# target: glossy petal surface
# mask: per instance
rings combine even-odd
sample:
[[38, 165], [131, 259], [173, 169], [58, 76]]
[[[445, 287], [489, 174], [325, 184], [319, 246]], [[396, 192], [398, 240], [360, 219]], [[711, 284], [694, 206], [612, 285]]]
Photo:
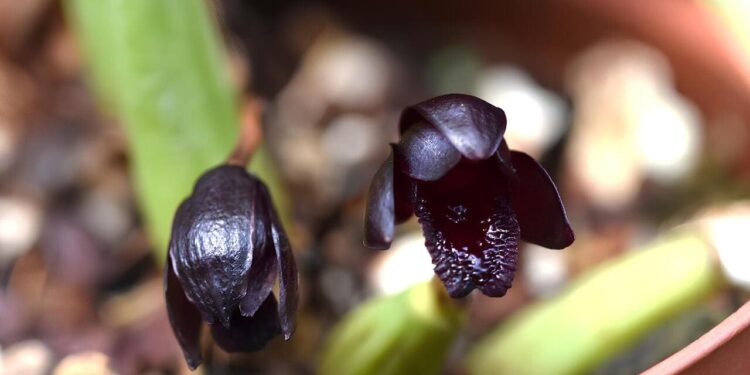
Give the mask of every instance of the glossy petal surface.
[[[247, 288], [245, 296], [241, 300], [239, 306], [240, 311], [243, 316], [248, 317], [253, 316], [272, 291], [274, 285], [275, 285], [278, 273], [275, 253], [275, 249], [270, 248], [266, 251], [264, 251], [262, 255], [255, 258], [247, 275]], [[270, 242], [265, 246], [272, 247], [274, 243]], [[270, 234], [268, 238], [272, 238]]]
[[423, 228], [426, 246], [432, 257], [436, 273], [445, 285], [451, 297], [457, 298], [465, 296], [478, 287], [484, 294], [495, 297], [504, 295], [511, 285], [516, 268], [518, 243], [521, 234], [510, 203], [509, 185], [496, 160], [491, 159], [478, 163], [463, 162], [438, 181], [432, 182], [417, 182], [417, 199], [415, 212]]
[[241, 352], [256, 351], [261, 349], [275, 336], [281, 333], [276, 301], [274, 295], [269, 295], [260, 306], [253, 317], [246, 317], [240, 314], [238, 310], [232, 315], [229, 328], [224, 327], [222, 324], [213, 324], [210, 326], [212, 335], [215, 341], [220, 347], [229, 352]]
[[553, 249], [561, 249], [570, 245], [574, 240], [574, 234], [568, 222], [567, 216], [555, 185], [543, 167], [527, 154], [516, 151], [511, 151], [511, 159], [518, 177], [518, 184], [512, 190], [513, 207], [521, 228], [521, 236], [523, 240]]
[[395, 200], [393, 186], [394, 165], [393, 160], [394, 157], [392, 152], [376, 173], [371, 183], [367, 198], [365, 218], [364, 245], [370, 248], [377, 249], [385, 249], [389, 248], [394, 236], [395, 214]]
[[393, 176], [395, 212], [396, 224], [402, 223], [408, 220], [414, 213], [415, 191], [415, 181], [409, 176], [399, 172], [402, 161], [394, 155], [394, 166], [395, 172]]
[[414, 125], [424, 121], [433, 126], [443, 134], [464, 157], [477, 161], [486, 159], [496, 152], [502, 140], [506, 124], [506, 116], [502, 110], [476, 97], [460, 94], [451, 94], [436, 97], [407, 108], [403, 113], [400, 122], [400, 130], [403, 135]]
[[395, 148], [400, 161], [399, 165], [400, 171], [415, 179], [425, 181], [434, 181], [443, 176], [461, 160], [461, 155], [446, 137], [442, 135], [440, 131], [433, 127], [424, 123], [419, 123], [412, 126], [402, 135], [401, 140]]
[[[216, 342], [228, 351], [248, 351], [259, 350], [274, 336], [282, 332], [287, 340], [294, 331], [294, 316], [297, 306], [297, 270], [287, 236], [279, 220], [268, 191], [263, 183], [240, 167], [225, 165], [206, 172], [197, 182], [192, 194], [179, 208], [175, 216], [169, 250], [168, 269], [165, 284], [171, 322], [189, 365], [193, 368], [200, 363], [199, 341], [201, 320], [208, 322]], [[279, 278], [279, 304], [271, 291]]]
[[193, 193], [179, 208], [175, 216], [169, 251], [175, 264], [175, 271], [188, 297], [197, 307], [206, 321], [212, 323], [217, 319], [227, 327], [241, 299], [245, 296], [248, 285], [248, 273], [254, 258], [262, 256], [264, 252], [273, 250], [268, 237], [270, 230], [265, 217], [261, 217], [266, 196], [259, 193], [260, 182], [249, 175], [242, 167], [222, 166], [205, 173], [197, 183]]
[[369, 248], [382, 250], [389, 248], [394, 236], [394, 225], [406, 220], [413, 214], [414, 190], [412, 179], [398, 172], [394, 172], [396, 163], [393, 149], [388, 158], [381, 166], [373, 178], [368, 194], [366, 204], [364, 245]]
[[270, 220], [271, 228], [271, 236], [275, 252], [275, 256], [279, 273], [279, 294], [278, 315], [281, 326], [281, 331], [284, 335], [285, 339], [289, 339], [293, 333], [295, 328], [295, 315], [298, 303], [298, 277], [295, 259], [285, 231], [279, 219], [269, 194], [265, 186], [261, 186], [262, 193], [269, 198], [265, 200], [266, 214]]
[[182, 287], [179, 282], [173, 269], [172, 258], [168, 256], [165, 269], [164, 284], [167, 310], [170, 323], [173, 329], [176, 338], [183, 352], [186, 361], [190, 369], [195, 369], [202, 361], [200, 349], [201, 316], [197, 309], [187, 298]]

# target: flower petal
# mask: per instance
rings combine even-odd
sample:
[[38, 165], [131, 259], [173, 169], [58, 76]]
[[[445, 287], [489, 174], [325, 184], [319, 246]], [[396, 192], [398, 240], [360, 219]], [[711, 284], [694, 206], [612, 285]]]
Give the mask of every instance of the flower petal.
[[178, 342], [183, 352], [186, 361], [191, 370], [194, 370], [202, 361], [200, 349], [201, 316], [196, 307], [188, 300], [180, 283], [174, 271], [171, 256], [168, 255], [165, 270], [164, 284], [166, 303], [169, 320]]
[[434, 181], [443, 176], [461, 160], [461, 154], [441, 132], [435, 128], [422, 122], [412, 125], [401, 137], [401, 141], [394, 147], [400, 159], [399, 167], [402, 172], [415, 179], [425, 181]]
[[[271, 292], [276, 281], [278, 273], [273, 243], [269, 241], [262, 253], [254, 255], [253, 263], [247, 275], [247, 292], [240, 302], [239, 307], [241, 314], [246, 317], [252, 317]], [[266, 238], [273, 238], [270, 232]]]
[[231, 318], [229, 329], [221, 324], [214, 324], [210, 325], [212, 335], [216, 343], [227, 352], [243, 352], [256, 351], [262, 349], [274, 336], [278, 335], [281, 331], [276, 301], [274, 296], [270, 293], [260, 306], [254, 316], [250, 317], [245, 317], [236, 309]]
[[569, 224], [565, 210], [555, 185], [545, 170], [531, 157], [523, 152], [511, 151], [511, 159], [518, 177], [518, 184], [512, 190], [513, 207], [521, 228], [521, 239], [552, 249], [561, 249], [570, 245], [574, 240], [574, 234]]
[[271, 231], [279, 274], [279, 297], [278, 314], [281, 325], [281, 330], [286, 340], [290, 338], [295, 328], [295, 315], [298, 303], [298, 278], [296, 265], [293, 253], [286, 234], [281, 224], [269, 193], [266, 187], [261, 183], [261, 191], [267, 196], [266, 203], [266, 209], [271, 225]]
[[504, 134], [506, 123], [506, 116], [502, 110], [474, 96], [459, 94], [442, 95], [407, 108], [402, 114], [400, 121], [400, 130], [403, 135], [410, 128], [423, 120], [432, 125], [442, 133], [464, 157], [473, 160], [483, 160], [495, 153], [499, 146]]
[[500, 168], [503, 174], [507, 176], [510, 180], [515, 182], [517, 179], [514, 168], [511, 161], [511, 156], [509, 148], [504, 138], [497, 151], [496, 156], [499, 162]]
[[191, 196], [179, 207], [174, 220], [169, 250], [175, 262], [175, 270], [189, 299], [194, 302], [206, 321], [211, 323], [218, 318], [226, 327], [234, 310], [247, 291], [248, 272], [257, 253], [262, 252], [270, 240], [267, 219], [262, 208], [267, 198], [258, 191], [259, 181], [247, 173], [244, 168], [233, 166], [220, 166], [207, 172], [199, 179]]
[[364, 239], [364, 245], [369, 248], [376, 249], [388, 249], [393, 239], [395, 222], [395, 202], [393, 186], [393, 151], [388, 158], [381, 166], [374, 176], [369, 189], [366, 203]]
[[400, 173], [394, 173], [394, 154], [393, 149], [388, 158], [381, 166], [373, 178], [368, 194], [366, 204], [364, 245], [369, 248], [376, 249], [388, 249], [393, 239], [394, 233], [394, 225], [408, 219], [413, 213], [413, 185], [410, 178]]
[[[395, 172], [393, 175], [394, 197], [395, 209], [395, 223], [400, 224], [408, 220], [414, 214], [415, 190], [415, 183], [412, 178], [399, 172]], [[398, 159], [394, 161], [396, 167], [401, 163]]]

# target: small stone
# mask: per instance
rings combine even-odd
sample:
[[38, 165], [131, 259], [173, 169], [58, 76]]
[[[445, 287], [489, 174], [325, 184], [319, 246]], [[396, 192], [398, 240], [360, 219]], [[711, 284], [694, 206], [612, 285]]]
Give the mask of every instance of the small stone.
[[567, 255], [563, 252], [550, 251], [540, 246], [532, 244], [526, 244], [524, 250], [523, 275], [530, 294], [535, 297], [550, 297], [559, 291], [564, 285], [568, 278]]
[[18, 343], [8, 348], [4, 353], [0, 351], [0, 372], [4, 375], [40, 375], [47, 374], [52, 363], [53, 357], [51, 350], [40, 341], [36, 340], [30, 340]]
[[90, 374], [105, 375], [113, 375], [116, 373], [110, 369], [110, 360], [108, 356], [100, 352], [92, 351], [68, 355], [64, 358], [53, 371], [52, 375], [86, 375]]
[[370, 283], [379, 294], [392, 295], [403, 291], [417, 284], [431, 279], [434, 275], [431, 259], [425, 247], [425, 242], [421, 232], [415, 232], [401, 237], [393, 243], [391, 250], [378, 253], [368, 274]]
[[42, 214], [40, 208], [30, 200], [12, 196], [10, 197], [0, 197], [0, 267], [3, 267], [6, 263], [28, 251], [37, 239], [39, 235]]

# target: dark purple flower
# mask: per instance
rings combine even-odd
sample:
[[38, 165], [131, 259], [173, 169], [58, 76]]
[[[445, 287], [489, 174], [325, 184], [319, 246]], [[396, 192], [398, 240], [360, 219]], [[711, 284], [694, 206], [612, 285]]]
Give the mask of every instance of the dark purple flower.
[[[294, 315], [297, 303], [297, 271], [287, 237], [275, 211], [268, 191], [263, 183], [240, 167], [225, 165], [210, 170], [200, 177], [191, 196], [180, 205], [174, 219], [165, 274], [165, 293], [170, 322], [190, 368], [194, 369], [201, 363], [200, 344], [201, 321], [207, 322], [215, 342], [228, 352], [260, 350], [274, 336], [281, 333], [288, 340], [294, 331]], [[271, 292], [279, 278], [279, 303]]]
[[401, 141], [393, 146], [391, 155], [374, 177], [368, 197], [365, 224], [365, 245], [371, 248], [387, 249], [393, 239], [395, 224], [405, 221], [414, 213], [422, 226], [427, 247], [432, 257], [435, 271], [453, 298], [467, 296], [476, 287], [487, 296], [502, 297], [511, 286], [517, 263], [519, 239], [554, 249], [566, 248], [575, 240], [555, 185], [542, 167], [526, 153], [509, 150], [503, 138], [506, 122], [504, 111], [476, 97], [465, 95], [453, 94], [437, 97], [407, 108], [402, 114], [400, 122]]

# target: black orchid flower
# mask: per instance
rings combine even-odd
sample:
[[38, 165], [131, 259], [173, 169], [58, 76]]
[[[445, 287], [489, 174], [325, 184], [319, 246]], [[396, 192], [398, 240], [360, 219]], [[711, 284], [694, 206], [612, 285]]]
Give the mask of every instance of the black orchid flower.
[[[170, 322], [190, 368], [194, 369], [201, 363], [200, 342], [201, 321], [207, 322], [215, 342], [228, 352], [260, 350], [273, 337], [281, 333], [289, 340], [294, 328], [294, 315], [297, 303], [297, 271], [287, 237], [275, 211], [268, 190], [262, 182], [238, 166], [224, 165], [210, 170], [200, 177], [191, 196], [180, 205], [174, 219], [165, 273], [165, 293]], [[279, 278], [279, 303], [271, 292]]]
[[554, 249], [566, 248], [575, 240], [555, 185], [542, 167], [526, 153], [509, 150], [503, 138], [507, 118], [502, 110], [474, 96], [452, 94], [434, 98], [405, 109], [400, 120], [401, 142], [392, 146], [391, 155], [374, 177], [368, 197], [365, 224], [365, 245], [370, 248], [387, 249], [394, 237], [394, 224], [403, 222], [415, 213], [422, 227], [426, 246], [432, 257], [435, 272], [442, 281], [451, 297], [458, 298], [468, 295], [475, 288], [492, 297], [503, 296], [511, 286], [517, 263], [519, 239]]

